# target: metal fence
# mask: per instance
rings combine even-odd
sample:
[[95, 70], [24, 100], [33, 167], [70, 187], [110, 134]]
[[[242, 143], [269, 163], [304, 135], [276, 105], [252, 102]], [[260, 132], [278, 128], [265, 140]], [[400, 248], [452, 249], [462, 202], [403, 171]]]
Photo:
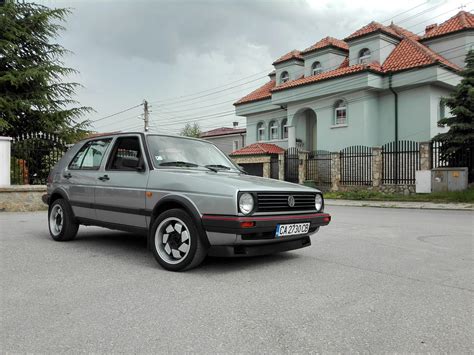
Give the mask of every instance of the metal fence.
[[372, 185], [372, 148], [365, 146], [351, 146], [340, 151], [341, 179], [341, 184], [346, 185]]
[[385, 144], [382, 148], [382, 184], [415, 184], [415, 171], [420, 169], [420, 154], [418, 142], [403, 140], [397, 142], [393, 141]]
[[285, 181], [296, 183], [300, 182], [299, 181], [299, 150], [297, 147], [293, 147], [287, 149], [284, 154], [285, 166]]
[[445, 167], [468, 167], [468, 179], [469, 183], [474, 182], [474, 148], [468, 148], [457, 152], [453, 154], [443, 155], [441, 152], [442, 143], [437, 141], [433, 141], [431, 145], [432, 155], [432, 168]]
[[38, 132], [23, 134], [17, 137], [13, 138], [11, 148], [11, 184], [30, 184], [35, 185], [42, 184], [46, 184], [48, 175], [50, 171], [63, 155], [66, 151], [67, 147], [65, 143], [55, 135]]
[[318, 150], [307, 153], [306, 168], [306, 179], [314, 181], [317, 187], [323, 190], [328, 190], [331, 186], [331, 153], [327, 151], [323, 150]]

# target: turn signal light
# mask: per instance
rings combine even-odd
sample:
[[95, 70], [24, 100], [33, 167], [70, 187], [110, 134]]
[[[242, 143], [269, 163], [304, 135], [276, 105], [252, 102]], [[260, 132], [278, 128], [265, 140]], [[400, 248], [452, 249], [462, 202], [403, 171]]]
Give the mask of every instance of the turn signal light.
[[327, 222], [328, 224], [331, 220], [331, 217], [329, 216], [327, 216], [323, 218], [323, 222]]
[[255, 226], [255, 222], [251, 221], [249, 222], [241, 222], [240, 224], [241, 228], [250, 228]]

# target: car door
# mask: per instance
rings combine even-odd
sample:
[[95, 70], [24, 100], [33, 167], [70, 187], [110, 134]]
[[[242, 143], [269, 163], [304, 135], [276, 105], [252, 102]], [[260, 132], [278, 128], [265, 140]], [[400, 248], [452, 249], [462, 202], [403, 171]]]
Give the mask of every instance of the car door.
[[87, 141], [74, 157], [68, 166], [63, 172], [62, 178], [66, 189], [68, 193], [69, 201], [72, 207], [75, 216], [80, 218], [95, 219], [96, 217], [94, 202], [95, 187], [98, 181], [99, 168], [106, 151], [112, 140], [111, 138]]
[[136, 227], [142, 228], [146, 228], [145, 207], [145, 192], [147, 184], [149, 168], [145, 162], [143, 144], [139, 135], [129, 135], [117, 137], [114, 142], [106, 163], [99, 177], [99, 182], [95, 191], [95, 202], [97, 219], [106, 223]]

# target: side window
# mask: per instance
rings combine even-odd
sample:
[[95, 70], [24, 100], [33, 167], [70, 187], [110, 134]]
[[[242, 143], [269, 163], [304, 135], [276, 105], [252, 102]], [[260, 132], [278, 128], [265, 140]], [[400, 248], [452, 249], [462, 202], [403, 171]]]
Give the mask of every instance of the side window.
[[83, 170], [98, 170], [100, 166], [105, 152], [107, 148], [111, 141], [111, 139], [103, 139], [87, 142], [76, 155], [70, 164], [69, 169], [76, 170], [80, 169]]
[[112, 151], [111, 156], [107, 165], [107, 170], [130, 171], [136, 171], [144, 167], [143, 156], [141, 151], [139, 139], [138, 137], [121, 137], [118, 138]]

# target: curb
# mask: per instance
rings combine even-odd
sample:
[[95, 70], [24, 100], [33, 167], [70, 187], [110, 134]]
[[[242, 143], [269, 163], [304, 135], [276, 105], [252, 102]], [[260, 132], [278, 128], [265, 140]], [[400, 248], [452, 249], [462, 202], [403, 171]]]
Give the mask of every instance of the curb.
[[373, 201], [361, 200], [325, 199], [325, 205], [332, 206], [368, 207], [387, 208], [412, 209], [444, 210], [470, 211], [474, 211], [474, 204], [466, 203], [444, 203], [422, 202], [412, 202], [390, 201]]

